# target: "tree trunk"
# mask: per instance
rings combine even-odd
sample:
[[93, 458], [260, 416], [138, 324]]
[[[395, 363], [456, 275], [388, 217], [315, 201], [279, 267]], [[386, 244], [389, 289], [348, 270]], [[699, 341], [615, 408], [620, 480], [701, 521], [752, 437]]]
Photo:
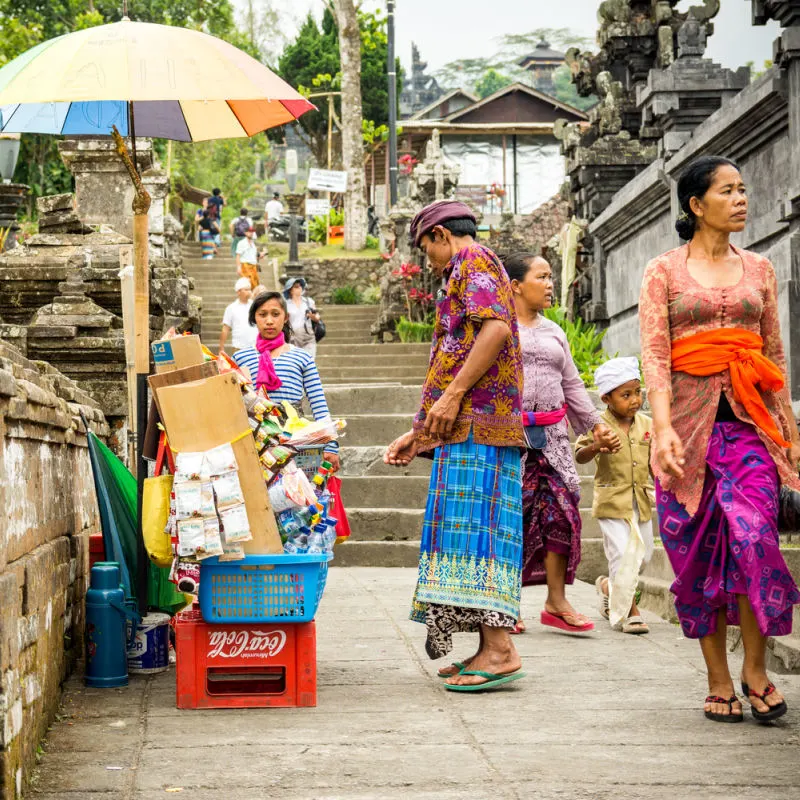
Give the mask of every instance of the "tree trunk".
[[367, 226], [367, 205], [365, 193], [364, 150], [362, 128], [361, 59], [361, 38], [359, 24], [354, 0], [331, 0], [337, 23], [340, 49], [341, 77], [342, 156], [344, 169], [348, 172], [348, 184], [345, 196], [345, 248], [349, 250], [360, 250], [365, 247]]

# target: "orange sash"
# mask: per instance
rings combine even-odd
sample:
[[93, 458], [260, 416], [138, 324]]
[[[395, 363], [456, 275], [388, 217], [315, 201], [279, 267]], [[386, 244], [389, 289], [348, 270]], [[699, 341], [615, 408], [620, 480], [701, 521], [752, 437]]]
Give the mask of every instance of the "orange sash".
[[778, 391], [786, 385], [782, 373], [775, 363], [763, 355], [763, 338], [757, 334], [740, 328], [723, 328], [710, 331], [698, 333], [672, 343], [672, 369], [696, 376], [708, 376], [729, 370], [735, 399], [742, 404], [755, 424], [780, 447], [788, 448], [791, 444], [784, 439], [767, 409], [759, 391]]

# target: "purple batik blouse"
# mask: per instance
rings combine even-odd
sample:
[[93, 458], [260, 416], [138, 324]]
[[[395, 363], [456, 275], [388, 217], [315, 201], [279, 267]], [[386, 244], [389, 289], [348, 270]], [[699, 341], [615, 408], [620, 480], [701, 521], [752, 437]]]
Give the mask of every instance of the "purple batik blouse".
[[470, 353], [483, 322], [489, 319], [499, 319], [508, 325], [510, 333], [493, 364], [465, 395], [448, 444], [465, 442], [472, 431], [474, 442], [487, 445], [524, 447], [521, 412], [522, 368], [517, 322], [509, 279], [501, 263], [492, 251], [479, 244], [475, 243], [463, 249], [453, 258], [444, 274], [446, 282], [437, 301], [435, 323], [429, 366], [423, 390], [421, 407], [413, 422], [420, 453], [444, 444], [443, 440], [424, 435], [423, 428], [427, 413], [458, 374]]
[[[567, 417], [577, 436], [586, 433], [602, 420], [589, 395], [574, 363], [566, 336], [557, 324], [540, 315], [536, 326], [519, 325], [524, 373], [523, 411], [554, 411], [567, 405]], [[545, 427], [546, 445], [543, 452], [547, 461], [559, 474], [569, 489], [577, 496], [580, 492], [580, 481], [574, 462], [566, 421]]]

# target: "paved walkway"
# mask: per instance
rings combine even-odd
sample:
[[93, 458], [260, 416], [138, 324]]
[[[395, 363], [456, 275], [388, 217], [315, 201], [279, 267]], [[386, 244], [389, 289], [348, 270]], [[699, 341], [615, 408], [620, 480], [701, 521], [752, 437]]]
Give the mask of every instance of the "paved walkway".
[[[572, 800], [767, 800], [800, 798], [800, 676], [777, 676], [793, 710], [772, 728], [755, 725], [748, 713], [744, 725], [716, 725], [703, 719], [701, 708], [706, 691], [697, 644], [684, 640], [676, 627], [657, 620], [649, 637], [623, 636], [602, 628], [581, 640], [543, 628], [535, 621], [544, 595], [540, 589], [524, 589], [523, 608], [531, 622], [529, 633], [516, 639], [529, 677], [500, 692], [468, 696], [446, 694], [423, 650], [424, 628], [406, 620], [415, 572], [405, 569], [333, 569], [318, 618], [319, 695], [317, 709], [217, 711], [177, 711], [174, 706], [174, 671], [151, 679], [137, 678], [123, 690], [86, 690], [76, 678], [68, 685], [61, 719], [53, 725], [31, 796], [41, 800], [148, 800], [173, 794], [198, 800], [258, 800], [279, 797], [283, 800], [433, 798]], [[581, 583], [571, 592], [575, 604], [598, 620], [593, 588]], [[470, 655], [476, 637], [459, 634], [453, 656]]]

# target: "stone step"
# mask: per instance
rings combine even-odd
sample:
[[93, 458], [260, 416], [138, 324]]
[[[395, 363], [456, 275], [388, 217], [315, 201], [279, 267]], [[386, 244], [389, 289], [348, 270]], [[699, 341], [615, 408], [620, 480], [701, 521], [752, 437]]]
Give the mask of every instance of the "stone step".
[[[424, 507], [406, 509], [394, 507], [350, 507], [344, 502], [351, 528], [351, 537], [353, 541], [383, 541], [418, 540], [421, 535], [424, 513]], [[582, 541], [599, 541], [602, 553], [602, 537], [599, 527], [588, 509], [581, 509], [582, 527]], [[342, 483], [344, 492], [345, 479]]]
[[432, 463], [430, 459], [418, 457], [407, 466], [400, 468], [385, 464], [382, 460], [386, 445], [360, 446], [349, 446], [346, 437], [342, 442], [340, 453], [342, 464], [342, 478], [356, 478], [364, 476], [383, 476], [387, 477], [404, 476], [423, 477], [429, 481]]
[[419, 559], [419, 542], [404, 541], [392, 542], [366, 542], [348, 541], [336, 546], [335, 556], [330, 565], [338, 567], [378, 566], [396, 568], [417, 568]]
[[399, 436], [411, 429], [413, 418], [406, 414], [356, 415], [346, 414], [347, 426], [345, 444], [349, 447], [375, 445], [387, 445]]
[[372, 507], [350, 508], [345, 505], [351, 529], [351, 540], [356, 541], [385, 542], [414, 540], [419, 541], [421, 534], [424, 515], [424, 509], [407, 509]]
[[337, 333], [335, 330], [325, 338], [324, 341], [331, 345], [369, 344], [373, 341], [371, 336], [368, 334], [345, 334]]
[[349, 477], [342, 481], [342, 499], [346, 509], [367, 508], [377, 507], [386, 508], [412, 509], [425, 507], [428, 494], [429, 478], [425, 476], [409, 477], [399, 475], [385, 477], [379, 476]]
[[368, 380], [396, 381], [408, 384], [418, 384], [425, 379], [426, 369], [418, 366], [356, 366], [336, 367], [326, 366], [320, 368], [320, 375], [323, 381], [329, 381], [357, 383], [363, 379]]
[[[397, 369], [420, 374], [423, 380], [427, 370], [429, 360], [426, 354], [396, 354], [387, 352], [359, 353], [348, 355], [330, 355], [323, 350], [319, 350], [315, 360], [320, 371], [326, 368], [343, 369], [366, 369], [376, 372], [382, 373], [389, 369]], [[370, 375], [366, 371], [364, 375]]]
[[[361, 378], [355, 380], [347, 375], [329, 377], [323, 381], [328, 386], [332, 386], [343, 385], [350, 386], [356, 383], [364, 385], [380, 385], [385, 384], [387, 379], [383, 377], [377, 376], [373, 378]], [[402, 385], [416, 385], [419, 381], [419, 376], [409, 376], [409, 379], [403, 379], [396, 381]]]
[[422, 388], [421, 383], [415, 386], [388, 383], [382, 386], [342, 386], [326, 390], [326, 397], [332, 413], [338, 416], [378, 414], [407, 414], [409, 419], [418, 411]]
[[424, 356], [427, 364], [430, 351], [430, 345], [420, 344], [404, 344], [400, 343], [384, 344], [371, 343], [367, 344], [343, 345], [331, 344], [327, 337], [318, 345], [317, 356], [317, 362], [321, 357], [344, 356], [352, 357], [371, 356], [397, 356], [401, 355], [410, 356]]

